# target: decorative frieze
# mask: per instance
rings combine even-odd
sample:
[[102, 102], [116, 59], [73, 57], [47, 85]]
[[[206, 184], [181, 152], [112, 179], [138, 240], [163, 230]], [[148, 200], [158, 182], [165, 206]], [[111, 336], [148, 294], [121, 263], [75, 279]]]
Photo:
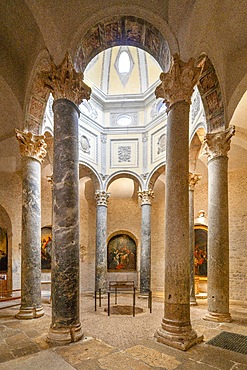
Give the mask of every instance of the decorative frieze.
[[108, 193], [105, 191], [101, 190], [97, 190], [95, 193], [95, 197], [97, 204], [97, 206], [101, 206], [99, 205], [106, 206], [107, 208], [108, 199], [110, 195], [110, 193]]
[[235, 126], [230, 126], [227, 130], [218, 132], [216, 133], [209, 133], [205, 135], [205, 137], [203, 145], [203, 154], [207, 155], [208, 159], [208, 161], [214, 158], [221, 156], [227, 156], [229, 149], [230, 151], [230, 146], [231, 138], [235, 133]]
[[194, 67], [195, 62], [192, 57], [188, 62], [182, 62], [177, 53], [173, 57], [173, 63], [171, 68], [169, 72], [165, 73], [161, 73], [160, 77], [161, 83], [155, 90], [156, 98], [163, 98], [165, 103], [168, 107], [175, 103], [179, 101], [185, 101], [190, 104], [191, 102], [191, 97], [193, 92], [193, 88], [197, 82], [199, 78], [201, 71], [201, 67]]
[[202, 174], [192, 173], [190, 171], [189, 176], [189, 190], [192, 190], [193, 191], [195, 186], [202, 177]]
[[83, 81], [83, 73], [79, 72], [76, 72], [73, 66], [72, 60], [69, 54], [70, 53], [66, 53], [65, 58], [59, 66], [56, 66], [51, 58], [51, 67], [50, 71], [40, 73], [40, 78], [43, 82], [44, 86], [49, 88], [55, 100], [60, 99], [67, 99], [73, 102], [78, 106], [84, 99], [88, 100], [90, 98], [91, 90]]
[[151, 205], [152, 201], [154, 197], [154, 192], [150, 189], [148, 190], [140, 191], [139, 190], [138, 195], [140, 198], [143, 206], [145, 204]]
[[30, 157], [38, 160], [41, 162], [44, 158], [46, 155], [46, 149], [47, 145], [45, 141], [45, 136], [43, 135], [34, 135], [33, 133], [29, 132], [22, 132], [17, 129], [14, 131], [16, 132], [16, 136], [19, 142], [20, 150], [22, 157]]

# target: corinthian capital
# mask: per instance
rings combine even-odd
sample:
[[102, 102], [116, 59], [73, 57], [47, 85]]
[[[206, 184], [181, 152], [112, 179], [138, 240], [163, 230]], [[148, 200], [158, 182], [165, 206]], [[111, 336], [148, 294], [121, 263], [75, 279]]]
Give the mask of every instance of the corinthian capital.
[[97, 190], [95, 193], [95, 197], [97, 204], [98, 207], [100, 205], [107, 206], [109, 195], [110, 197], [110, 193], [108, 193], [105, 191], [101, 190]]
[[203, 146], [203, 154], [207, 155], [208, 159], [209, 160], [210, 160], [216, 157], [223, 156], [227, 156], [228, 151], [230, 150], [230, 146], [231, 138], [235, 133], [235, 126], [230, 126], [227, 130], [215, 133], [210, 133], [206, 134], [204, 139]]
[[195, 186], [202, 177], [202, 174], [192, 173], [190, 171], [189, 176], [189, 190], [194, 190], [194, 188]]
[[187, 62], [181, 61], [177, 52], [173, 57], [173, 63], [169, 72], [165, 73], [161, 73], [160, 77], [161, 83], [156, 89], [155, 92], [156, 98], [163, 98], [165, 103], [168, 107], [175, 103], [179, 101], [185, 101], [191, 104], [191, 97], [193, 92], [193, 88], [198, 81], [202, 68], [203, 67], [196, 67], [193, 57]]
[[152, 200], [154, 197], [154, 192], [150, 189], [148, 190], [140, 191], [139, 190], [138, 195], [141, 199], [142, 205], [147, 204], [151, 205]]
[[83, 73], [75, 71], [70, 55], [66, 53], [65, 57], [61, 64], [57, 67], [51, 59], [51, 68], [49, 72], [45, 71], [40, 73], [40, 77], [45, 87], [49, 88], [55, 100], [63, 98], [67, 99], [73, 102], [78, 106], [82, 101], [84, 99], [88, 100], [90, 98], [91, 90], [83, 81]]
[[15, 130], [16, 134], [16, 138], [17, 138], [19, 142], [20, 150], [22, 157], [31, 157], [36, 159], [40, 161], [41, 162], [44, 158], [46, 155], [46, 150], [47, 144], [45, 143], [45, 139], [44, 135], [40, 135], [40, 136], [32, 134], [31, 132], [22, 132], [17, 129]]

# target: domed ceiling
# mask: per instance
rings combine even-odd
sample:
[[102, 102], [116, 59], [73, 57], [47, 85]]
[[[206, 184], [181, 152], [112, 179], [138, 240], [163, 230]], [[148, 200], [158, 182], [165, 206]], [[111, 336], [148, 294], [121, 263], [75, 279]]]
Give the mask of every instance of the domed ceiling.
[[99, 54], [89, 63], [84, 73], [85, 81], [87, 83], [94, 89], [95, 88], [107, 95], [143, 94], [153, 85], [159, 80], [159, 76], [161, 72], [161, 68], [154, 58], [146, 52], [133, 46], [115, 46], [117, 47], [110, 48]]

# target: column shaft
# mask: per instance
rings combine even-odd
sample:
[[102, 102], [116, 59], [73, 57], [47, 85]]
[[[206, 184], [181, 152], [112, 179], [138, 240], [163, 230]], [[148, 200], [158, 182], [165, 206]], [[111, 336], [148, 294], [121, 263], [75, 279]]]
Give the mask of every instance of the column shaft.
[[95, 274], [95, 289], [97, 292], [100, 288], [103, 294], [105, 293], [107, 288], [106, 285], [107, 263], [107, 247], [106, 243], [107, 221], [107, 205], [97, 205], [96, 222], [96, 251]]
[[190, 256], [190, 305], [195, 305], [197, 304], [195, 296], [195, 277], [194, 256], [195, 243], [194, 224], [194, 190], [190, 189], [189, 192], [189, 236]]
[[228, 207], [228, 160], [227, 156], [219, 156], [212, 159], [208, 163], [208, 289], [208, 308], [209, 314], [204, 318], [215, 321], [231, 321], [231, 317], [229, 311], [229, 242]]
[[54, 155], [53, 178], [53, 240], [52, 263], [52, 322], [48, 336], [48, 341], [65, 343], [75, 341], [82, 337], [81, 326], [79, 319], [79, 190], [78, 145], [78, 123], [79, 111], [76, 105], [68, 99], [59, 99], [54, 101], [53, 107], [54, 113]]
[[25, 319], [29, 319], [43, 316], [44, 312], [41, 302], [41, 256], [40, 252], [41, 230], [40, 188], [40, 168], [41, 166], [39, 160], [29, 157], [22, 157], [22, 176], [23, 180], [22, 185], [22, 239], [21, 262], [21, 306], [16, 318]]
[[167, 134], [167, 149], [166, 160], [167, 164], [166, 173], [166, 190], [165, 194], [166, 198], [165, 215], [165, 283], [164, 281], [165, 290], [164, 317], [162, 321], [162, 328], [157, 331], [156, 336], [157, 340], [163, 343], [179, 349], [186, 350], [196, 343], [202, 340], [202, 338], [198, 338], [196, 332], [192, 329], [190, 319], [190, 274], [189, 239], [189, 193], [188, 195], [189, 181], [188, 177], [189, 169], [189, 146], [188, 142], [189, 126], [189, 103], [182, 101], [178, 101], [172, 105], [168, 115]]
[[142, 204], [142, 242], [141, 249], [140, 272], [140, 295], [147, 295], [151, 289], [151, 204]]

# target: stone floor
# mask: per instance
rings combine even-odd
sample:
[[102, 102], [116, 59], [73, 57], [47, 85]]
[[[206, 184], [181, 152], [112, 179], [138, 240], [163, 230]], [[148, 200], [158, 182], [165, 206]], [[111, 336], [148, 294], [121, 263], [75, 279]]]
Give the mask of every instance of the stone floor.
[[[145, 300], [138, 298], [136, 305], [144, 311], [134, 317], [130, 315], [107, 315], [107, 300], [103, 299], [102, 307], [94, 312], [94, 298], [87, 296], [81, 296], [81, 321], [84, 332], [84, 340], [65, 346], [52, 346], [46, 342], [46, 336], [51, 320], [51, 306], [48, 299], [43, 297], [45, 316], [41, 318], [32, 320], [17, 320], [14, 316], [18, 311], [18, 307], [7, 308], [0, 310], [0, 370], [40, 369], [65, 370], [69, 369], [88, 370], [144, 370], [148, 369], [187, 370], [221, 369], [228, 370], [247, 370], [247, 356], [242, 354], [215, 347], [206, 343], [210, 339], [224, 330], [240, 334], [247, 335], [247, 304], [231, 304], [232, 323], [221, 324], [205, 321], [201, 318], [206, 314], [207, 304], [205, 299], [198, 300], [198, 306], [191, 308], [191, 315], [192, 325], [199, 335], [204, 335], [204, 341], [185, 352], [167, 346], [156, 342], [154, 338], [155, 331], [160, 325], [163, 314], [163, 303], [159, 300], [154, 300], [152, 314], [147, 308]], [[131, 297], [126, 295], [119, 297], [118, 305], [131, 305]]]

